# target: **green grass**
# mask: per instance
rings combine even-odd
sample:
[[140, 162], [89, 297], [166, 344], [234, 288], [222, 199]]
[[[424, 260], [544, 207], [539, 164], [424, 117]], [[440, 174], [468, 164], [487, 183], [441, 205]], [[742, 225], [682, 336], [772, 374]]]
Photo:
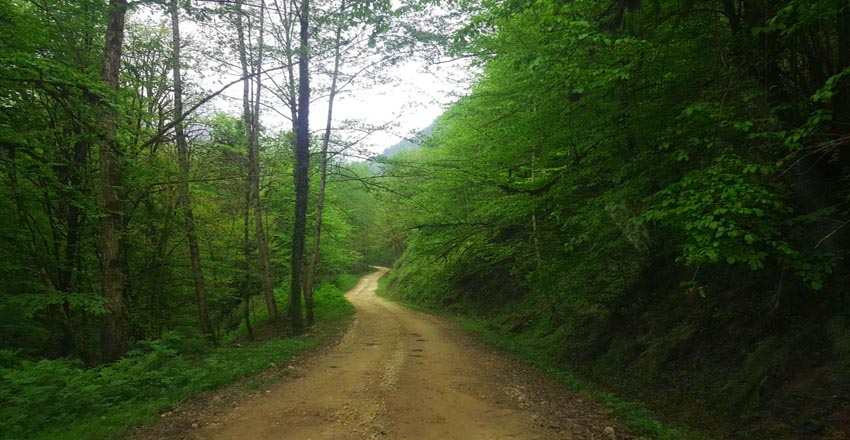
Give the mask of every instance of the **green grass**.
[[657, 419], [649, 409], [639, 403], [622, 399], [595, 384], [580, 379], [571, 372], [553, 362], [549, 353], [543, 350], [545, 346], [535, 342], [535, 336], [532, 331], [516, 333], [503, 332], [496, 329], [487, 320], [469, 315], [453, 313], [432, 306], [415, 303], [398, 297], [389, 287], [389, 277], [383, 277], [379, 282], [377, 295], [392, 300], [413, 309], [445, 317], [459, 323], [463, 329], [475, 335], [484, 343], [498, 347], [516, 356], [521, 360], [550, 374], [570, 389], [586, 394], [608, 406], [612, 414], [628, 426], [633, 434], [659, 440], [711, 440], [707, 435], [691, 430], [666, 424]]
[[333, 282], [334, 285], [344, 292], [351, 289], [351, 288], [355, 287], [362, 275], [366, 273], [355, 274], [345, 273], [346, 274], [341, 274], [336, 277]]
[[160, 413], [171, 408], [201, 392], [214, 389], [273, 366], [281, 364], [306, 350], [333, 339], [355, 310], [341, 293], [352, 283], [351, 277], [343, 277], [335, 283], [320, 286], [315, 295], [317, 325], [307, 335], [252, 343], [235, 343], [217, 348], [204, 347], [204, 342], [173, 335], [160, 340], [138, 343], [126, 358], [112, 364], [88, 369], [77, 362], [69, 360], [20, 361], [17, 365], [0, 367], [0, 439], [60, 439], [93, 440], [120, 437], [130, 426], [152, 423]]
[[[316, 318], [319, 323], [323, 321], [353, 314], [354, 310], [353, 306], [346, 300], [342, 294], [356, 285], [363, 273], [346, 273], [335, 276], [331, 281], [317, 286], [314, 298]], [[258, 298], [251, 301], [251, 319], [253, 327], [261, 326], [268, 321], [268, 311], [262, 299]], [[226, 344], [231, 344], [243, 338], [247, 333], [247, 328], [243, 319], [236, 329], [221, 336], [221, 343]], [[284, 287], [275, 289], [275, 296], [279, 309], [283, 312], [289, 304], [289, 289]], [[330, 291], [319, 293], [324, 289], [333, 289], [341, 294], [333, 296]], [[337, 304], [317, 304], [321, 301], [337, 301], [341, 301]]]
[[416, 308], [416, 305], [407, 303], [400, 300], [389, 295], [387, 290], [388, 288], [389, 276], [383, 276], [378, 280], [378, 284], [376, 290], [376, 295], [380, 297], [402, 303], [412, 308]]

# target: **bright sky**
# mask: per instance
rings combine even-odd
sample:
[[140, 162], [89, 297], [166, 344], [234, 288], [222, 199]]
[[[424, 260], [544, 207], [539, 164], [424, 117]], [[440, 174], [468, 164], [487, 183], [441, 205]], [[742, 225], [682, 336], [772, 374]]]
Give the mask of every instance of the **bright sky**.
[[[465, 62], [453, 62], [428, 66], [424, 60], [412, 58], [384, 73], [389, 79], [376, 85], [361, 82], [336, 98], [334, 116], [334, 126], [338, 127], [344, 120], [355, 120], [369, 126], [382, 126], [392, 123], [388, 129], [372, 133], [357, 146], [378, 153], [427, 126], [433, 121], [453, 102], [467, 91], [471, 82], [471, 75]], [[217, 90], [225, 84], [239, 78], [238, 59], [228, 60], [232, 67], [224, 69], [227, 73], [208, 71], [188, 71], [184, 73], [188, 80], [199, 84], [211, 91]], [[241, 112], [242, 83], [231, 86], [220, 98], [212, 101], [203, 108], [201, 112], [224, 111], [234, 114]], [[143, 8], [135, 11], [130, 18], [130, 23], [170, 26], [170, 21], [163, 9]], [[327, 99], [314, 101], [311, 111], [311, 131], [318, 137], [325, 125], [327, 110]], [[184, 40], [214, 41], [215, 34], [199, 29], [197, 24], [184, 19], [181, 23], [181, 32]], [[265, 107], [260, 118], [266, 129], [272, 131], [286, 129], [290, 126], [290, 122]], [[266, 90], [263, 101], [277, 108], [284, 107]], [[327, 82], [327, 78], [317, 78], [314, 73], [314, 82]], [[266, 87], [272, 85], [265, 80]]]
[[[397, 126], [391, 130], [374, 133], [366, 142], [372, 152], [380, 152], [385, 148], [395, 144], [405, 137], [428, 126], [432, 122], [461, 94], [465, 93], [469, 85], [468, 71], [465, 65], [455, 63], [427, 66], [423, 61], [412, 60], [390, 72], [397, 82], [384, 84], [366, 89], [356, 90], [345, 96], [335, 104], [335, 120], [340, 121], [346, 119], [358, 119], [370, 124], [380, 125], [390, 121], [397, 121]], [[324, 116], [328, 105], [324, 102], [316, 107], [322, 109], [320, 114]]]
[[[449, 105], [468, 92], [473, 80], [473, 75], [467, 60], [430, 64], [420, 58], [414, 57], [385, 73], [392, 79], [382, 84], [357, 87], [348, 94], [337, 99], [335, 106], [335, 124], [347, 119], [355, 119], [376, 127], [394, 121], [394, 126], [387, 130], [376, 132], [363, 141], [364, 146], [374, 153], [378, 153], [425, 128], [447, 109]], [[437, 16], [443, 19], [448, 18], [449, 11], [439, 5], [422, 17], [432, 26], [439, 22], [448, 27], [457, 26], [456, 20], [437, 20]], [[321, 119], [313, 118], [312, 127], [324, 126], [327, 107], [327, 101], [315, 104], [320, 109]], [[403, 6], [401, 0], [391, 0], [394, 9]]]

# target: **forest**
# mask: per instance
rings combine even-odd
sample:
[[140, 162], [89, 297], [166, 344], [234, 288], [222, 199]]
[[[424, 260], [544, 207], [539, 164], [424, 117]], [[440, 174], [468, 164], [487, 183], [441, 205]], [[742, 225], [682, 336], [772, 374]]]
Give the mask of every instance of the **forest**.
[[[0, 438], [120, 438], [129, 426], [151, 423], [163, 409], [325, 343], [355, 312], [342, 295], [372, 265], [392, 267], [381, 288], [391, 300], [463, 321], [475, 334], [576, 387], [589, 387], [643, 439], [849, 439], [850, 427], [850, 179], [850, 116], [850, 4], [845, 0], [233, 0], [10, 0], [0, 3], [0, 388]], [[335, 98], [363, 93], [409, 58], [434, 66], [454, 62], [470, 76], [472, 85], [423, 132], [376, 155], [363, 140], [384, 127], [334, 117]]]

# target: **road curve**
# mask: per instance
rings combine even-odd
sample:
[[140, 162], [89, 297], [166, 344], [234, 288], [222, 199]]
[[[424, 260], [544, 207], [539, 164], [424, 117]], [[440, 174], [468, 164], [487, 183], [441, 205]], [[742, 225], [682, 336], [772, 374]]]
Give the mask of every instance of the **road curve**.
[[[361, 279], [346, 295], [356, 308], [356, 317], [349, 330], [338, 344], [300, 367], [293, 375], [264, 393], [217, 417], [217, 421], [193, 430], [188, 437], [213, 440], [237, 439], [334, 440], [357, 439], [461, 440], [494, 439], [609, 439], [611, 423], [605, 416], [584, 414], [590, 404], [563, 390], [555, 383], [502, 354], [478, 344], [444, 319], [411, 310], [375, 296], [377, 282], [388, 270], [380, 268]], [[576, 414], [563, 413], [572, 409]], [[593, 407], [590, 412], [602, 412]]]

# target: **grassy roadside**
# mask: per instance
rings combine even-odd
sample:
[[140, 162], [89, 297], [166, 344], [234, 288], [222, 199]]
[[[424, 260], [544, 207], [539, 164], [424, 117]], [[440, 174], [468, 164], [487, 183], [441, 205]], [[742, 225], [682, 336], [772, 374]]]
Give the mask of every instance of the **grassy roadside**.
[[683, 428], [671, 426], [658, 420], [651, 411], [639, 403], [625, 400], [595, 384], [582, 380], [550, 359], [545, 352], [535, 350], [533, 344], [524, 343], [531, 335], [520, 333], [504, 333], [493, 328], [486, 320], [466, 315], [447, 312], [446, 310], [415, 303], [402, 299], [388, 288], [389, 278], [385, 276], [379, 280], [377, 295], [401, 304], [413, 309], [448, 318], [457, 323], [465, 330], [475, 335], [484, 343], [498, 347], [516, 356], [521, 360], [550, 374], [570, 389], [584, 393], [605, 404], [610, 408], [613, 415], [625, 423], [634, 434], [660, 440], [711, 440], [708, 435]]
[[[161, 413], [202, 392], [214, 389], [282, 363], [310, 349], [334, 340], [354, 313], [353, 307], [342, 295], [357, 282], [357, 276], [341, 276], [333, 283], [320, 286], [315, 295], [317, 325], [306, 335], [247, 343], [236, 337], [231, 343], [215, 348], [205, 347], [202, 342], [173, 335], [162, 339], [137, 344], [126, 358], [109, 365], [88, 369], [71, 360], [23, 361], [13, 367], [0, 367], [0, 438], [19, 439], [60, 439], [93, 440], [120, 438], [130, 427], [152, 423]], [[269, 378], [257, 378], [258, 383], [247, 386], [260, 386]]]

